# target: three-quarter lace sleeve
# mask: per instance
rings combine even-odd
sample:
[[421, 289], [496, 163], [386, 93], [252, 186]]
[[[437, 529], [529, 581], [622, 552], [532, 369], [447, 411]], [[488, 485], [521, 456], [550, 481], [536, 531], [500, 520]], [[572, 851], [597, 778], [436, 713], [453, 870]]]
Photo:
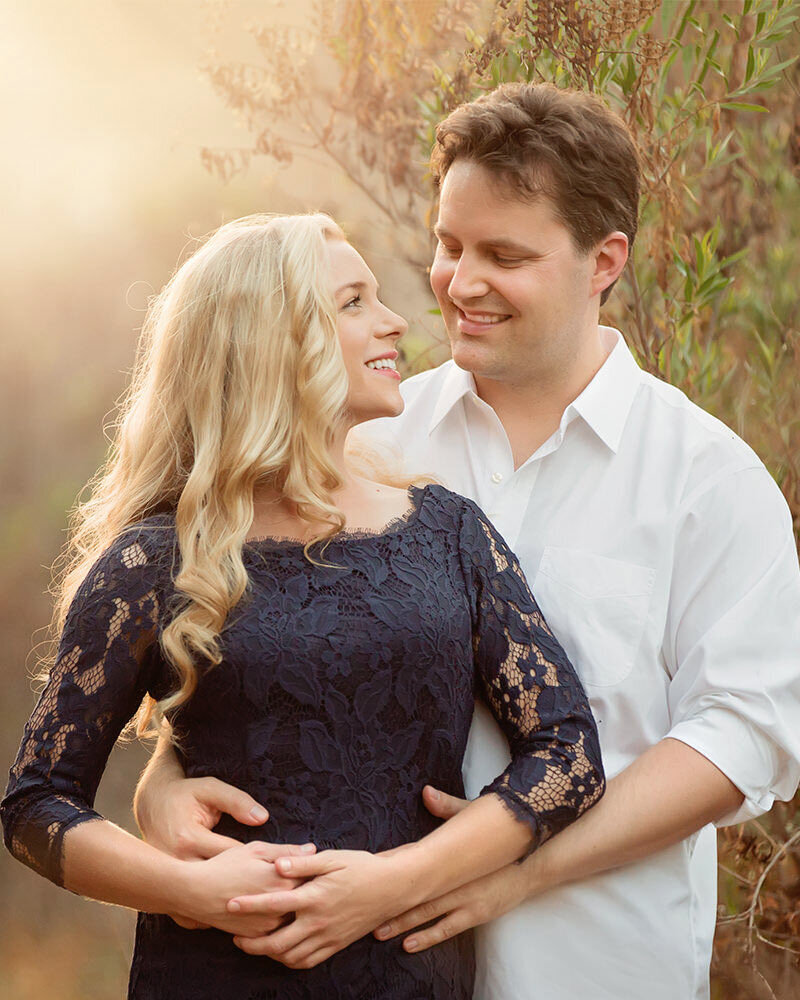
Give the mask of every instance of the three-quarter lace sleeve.
[[509, 741], [512, 759], [507, 769], [481, 792], [498, 794], [516, 818], [532, 827], [534, 850], [600, 799], [605, 786], [597, 729], [584, 690], [566, 654], [549, 629], [529, 589], [519, 563], [502, 538], [475, 505], [469, 502], [464, 509], [461, 530], [461, 553], [473, 603], [473, 634], [474, 654], [479, 682], [490, 708]]
[[110, 751], [118, 736], [148, 691], [157, 652], [159, 601], [156, 588], [157, 562], [155, 537], [164, 537], [160, 532], [135, 529], [126, 533], [103, 554], [81, 585], [70, 607], [49, 680], [28, 722], [1, 808], [6, 847], [21, 861], [58, 884], [63, 884], [62, 844], [65, 833], [80, 822], [101, 817], [92, 809], [97, 788]]

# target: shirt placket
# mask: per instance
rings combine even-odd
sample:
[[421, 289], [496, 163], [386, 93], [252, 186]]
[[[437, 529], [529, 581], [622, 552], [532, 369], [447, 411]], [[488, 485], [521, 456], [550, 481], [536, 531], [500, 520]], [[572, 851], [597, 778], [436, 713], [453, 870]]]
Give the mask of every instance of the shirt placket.
[[538, 475], [539, 462], [529, 462], [518, 470], [514, 469], [513, 454], [505, 431], [495, 411], [475, 395], [464, 401], [471, 411], [468, 416], [469, 437], [469, 456], [473, 480], [477, 486], [477, 500], [512, 549], [519, 535], [530, 495]]

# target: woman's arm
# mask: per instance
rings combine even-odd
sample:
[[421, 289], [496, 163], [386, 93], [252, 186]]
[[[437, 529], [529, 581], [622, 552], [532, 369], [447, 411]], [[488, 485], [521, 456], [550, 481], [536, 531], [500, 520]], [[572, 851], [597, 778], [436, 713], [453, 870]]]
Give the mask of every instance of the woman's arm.
[[58, 884], [98, 899], [157, 912], [177, 912], [204, 923], [221, 922], [225, 930], [257, 930], [258, 922], [231, 919], [224, 906], [235, 884], [263, 892], [276, 882], [273, 862], [276, 852], [261, 845], [238, 846], [209, 862], [176, 862], [102, 819], [93, 807], [96, 791], [111, 748], [148, 690], [154, 689], [162, 669], [157, 646], [157, 634], [164, 589], [159, 566], [165, 534], [142, 529], [127, 533], [103, 554], [79, 589], [70, 608], [50, 678], [27, 725], [0, 810], [7, 847], [21, 861]]
[[63, 884], [65, 888], [84, 896], [146, 912], [179, 915], [182, 922], [211, 925], [233, 934], [262, 934], [278, 926], [280, 920], [232, 913], [226, 908], [232, 891], [267, 892], [285, 881], [275, 871], [274, 862], [277, 857], [300, 852], [302, 848], [257, 843], [239, 844], [206, 861], [182, 861], [165, 854], [105, 820], [81, 823], [66, 833], [63, 846]]

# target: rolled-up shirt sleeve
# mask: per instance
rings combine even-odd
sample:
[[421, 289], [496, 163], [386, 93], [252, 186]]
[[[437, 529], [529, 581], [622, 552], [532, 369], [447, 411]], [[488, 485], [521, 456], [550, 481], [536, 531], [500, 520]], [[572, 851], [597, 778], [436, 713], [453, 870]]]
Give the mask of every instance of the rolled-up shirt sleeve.
[[725, 471], [685, 500], [680, 510], [664, 652], [670, 669], [669, 704], [672, 726], [666, 735], [694, 748], [724, 773], [745, 795], [741, 808], [717, 821], [722, 826], [745, 821], [769, 810], [776, 799], [791, 799], [800, 779], [800, 572], [790, 513], [780, 490], [762, 465]]

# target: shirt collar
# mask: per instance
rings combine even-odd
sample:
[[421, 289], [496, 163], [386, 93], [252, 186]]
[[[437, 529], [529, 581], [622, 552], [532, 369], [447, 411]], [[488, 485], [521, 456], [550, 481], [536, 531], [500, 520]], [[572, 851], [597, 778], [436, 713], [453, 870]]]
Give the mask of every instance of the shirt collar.
[[[619, 331], [609, 327], [600, 327], [604, 337], [613, 344], [608, 357], [591, 381], [582, 392], [566, 409], [560, 426], [564, 429], [577, 413], [612, 451], [617, 452], [628, 414], [640, 381], [641, 371]], [[428, 429], [430, 435], [464, 396], [470, 393], [477, 395], [473, 375], [451, 363], [432, 414]]]
[[435, 429], [463, 397], [469, 393], [477, 395], [475, 383], [472, 374], [458, 367], [454, 362], [450, 362], [450, 369], [447, 373], [432, 414], [427, 433], [432, 433]]
[[570, 411], [577, 413], [611, 451], [617, 451], [633, 401], [641, 381], [641, 370], [619, 331], [609, 327], [601, 327], [601, 333], [614, 344], [604, 363], [584, 390], [566, 409], [562, 423], [570, 417]]

